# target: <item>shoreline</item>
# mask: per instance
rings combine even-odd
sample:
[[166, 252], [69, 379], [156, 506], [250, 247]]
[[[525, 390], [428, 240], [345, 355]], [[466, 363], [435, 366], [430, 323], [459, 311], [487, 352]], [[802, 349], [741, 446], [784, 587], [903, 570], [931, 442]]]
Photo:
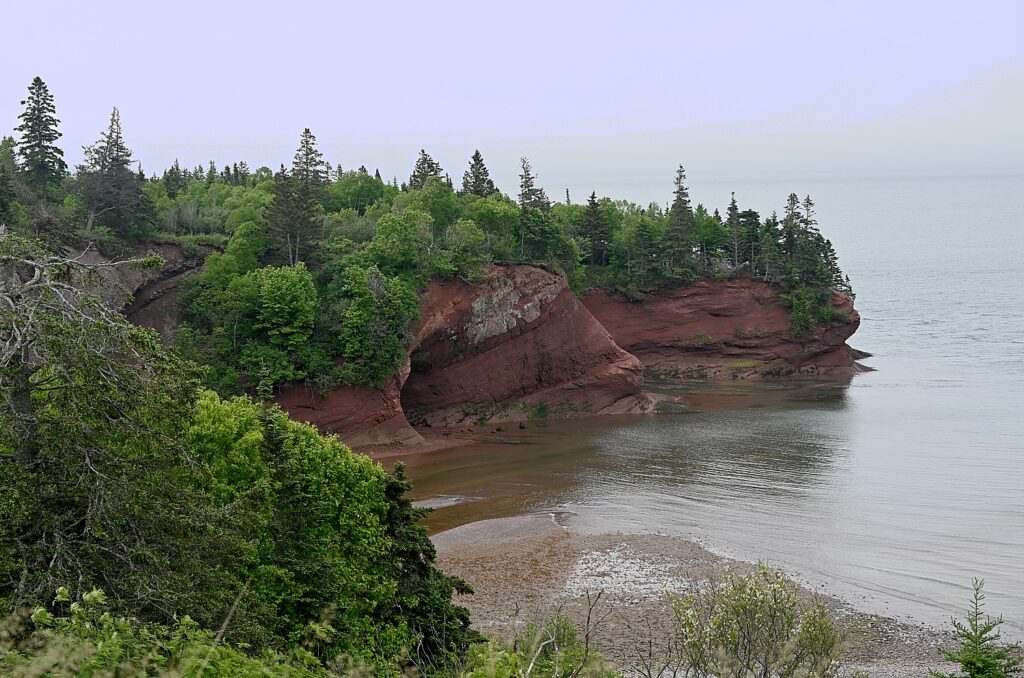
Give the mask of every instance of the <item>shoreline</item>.
[[[704, 381], [674, 381], [650, 380], [641, 394], [654, 405], [649, 412], [632, 413], [636, 416], [661, 415], [676, 415], [718, 410], [743, 410], [755, 407], [776, 406], [792, 400], [804, 400], [850, 386], [850, 376], [805, 375], [798, 377], [785, 377], [772, 379], [742, 380], [711, 379]], [[368, 456], [374, 460], [383, 460], [406, 456], [415, 456], [477, 444], [498, 443], [503, 435], [519, 433], [521, 428], [543, 427], [548, 419], [525, 422], [513, 421], [451, 427], [413, 427], [421, 439], [414, 442], [398, 442], [370, 445], [350, 445], [352, 451]], [[609, 416], [633, 416], [629, 414], [589, 415], [585, 417], [571, 417], [566, 419], [603, 418]]]
[[[665, 591], [683, 593], [691, 583], [719, 577], [728, 568], [743, 572], [755, 565], [723, 557], [688, 539], [657, 534], [587, 533], [573, 528], [573, 513], [537, 513], [472, 522], [432, 535], [441, 569], [468, 581], [476, 593], [458, 599], [471, 610], [475, 626], [487, 633], [509, 637], [525, 622], [560, 610], [580, 624], [586, 616], [586, 596], [602, 590], [601, 605], [608, 617], [595, 634], [595, 645], [617, 668], [627, 670], [636, 663], [638, 649], [649, 641], [657, 648], [669, 642]], [[951, 640], [947, 631], [862, 612], [822, 588], [814, 592], [795, 582], [802, 598], [819, 600], [827, 606], [846, 635], [842, 676], [857, 670], [866, 671], [875, 678], [908, 678], [927, 674], [928, 669], [943, 669], [936, 647]]]

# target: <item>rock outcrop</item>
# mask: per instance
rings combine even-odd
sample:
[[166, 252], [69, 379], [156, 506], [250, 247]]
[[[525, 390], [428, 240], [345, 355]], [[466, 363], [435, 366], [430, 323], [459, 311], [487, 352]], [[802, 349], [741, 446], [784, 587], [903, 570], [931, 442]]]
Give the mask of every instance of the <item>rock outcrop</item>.
[[342, 438], [351, 445], [417, 442], [420, 436], [407, 423], [444, 427], [522, 420], [533, 417], [562, 417], [643, 411], [650, 405], [642, 390], [643, 367], [638, 359], [621, 349], [568, 288], [564, 278], [533, 266], [497, 266], [482, 282], [432, 281], [425, 293], [409, 364], [383, 390], [343, 386], [322, 397], [307, 387], [297, 384], [284, 390], [277, 400], [288, 412]]
[[412, 360], [412, 371], [402, 391], [402, 403], [410, 420], [418, 424], [449, 426], [470, 423], [523, 420], [533, 416], [561, 417], [642, 411], [648, 404], [642, 393], [642, 364], [618, 345], [573, 294], [563, 278], [534, 266], [497, 267], [479, 285], [456, 281], [433, 281], [426, 292]]
[[662, 291], [639, 303], [614, 298], [600, 291], [584, 295], [582, 302], [609, 332], [616, 343], [643, 361], [647, 376], [657, 378], [744, 378], [768, 376], [852, 374], [859, 369], [846, 340], [858, 329], [860, 318], [850, 299], [837, 293], [830, 302], [840, 320], [816, 325], [808, 336], [796, 338], [789, 333], [789, 315], [780, 302], [781, 289], [763, 282], [746, 278], [701, 281], [688, 287]]

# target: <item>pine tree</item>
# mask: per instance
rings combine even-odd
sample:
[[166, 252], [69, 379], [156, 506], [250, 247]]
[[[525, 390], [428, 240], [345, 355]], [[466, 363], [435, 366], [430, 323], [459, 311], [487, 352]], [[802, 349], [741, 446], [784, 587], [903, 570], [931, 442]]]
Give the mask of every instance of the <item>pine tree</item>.
[[596, 196], [596, 192], [592, 192], [588, 200], [581, 225], [581, 232], [590, 241], [590, 264], [603, 265], [607, 263], [607, 255], [611, 239], [610, 229]]
[[119, 112], [116, 106], [112, 111], [109, 124], [96, 143], [84, 149], [85, 162], [77, 168], [74, 188], [88, 208], [89, 212], [85, 229], [91, 231], [97, 220], [123, 236], [140, 226], [139, 212], [142, 201], [141, 187], [138, 176], [132, 169], [131, 150], [125, 145]]
[[674, 196], [667, 219], [663, 240], [665, 272], [669, 277], [682, 280], [692, 279], [696, 269], [693, 250], [696, 239], [696, 221], [685, 183], [685, 170], [681, 164], [676, 171]]
[[408, 189], [421, 189], [425, 185], [428, 178], [432, 176], [440, 178], [443, 170], [439, 164], [423, 149], [421, 149], [408, 183]]
[[309, 128], [305, 128], [300, 139], [300, 145], [293, 159], [292, 176], [299, 184], [317, 196], [327, 180], [328, 170], [322, 154], [316, 147], [316, 138], [311, 132]]
[[208, 163], [208, 166], [205, 178], [207, 187], [211, 186], [216, 180], [218, 176], [218, 172], [214, 161], [210, 160]]
[[464, 174], [461, 193], [476, 195], [483, 197], [487, 197], [496, 192], [495, 185], [489, 176], [489, 172], [484, 162], [481, 153], [476, 149], [470, 160], [469, 167]]
[[374, 178], [378, 181], [382, 183], [383, 183], [383, 181], [381, 175], [378, 167], [378, 169], [375, 169]]
[[738, 214], [738, 227], [740, 234], [740, 262], [749, 262], [750, 272], [753, 276], [757, 268], [758, 259], [757, 255], [759, 249], [761, 234], [761, 227], [759, 213], [754, 210], [746, 210]]
[[56, 146], [56, 142], [62, 135], [58, 130], [59, 121], [55, 116], [55, 109], [53, 98], [44, 82], [37, 75], [29, 87], [29, 97], [21, 102], [26, 108], [19, 118], [22, 122], [15, 130], [21, 134], [18, 144], [18, 154], [22, 161], [21, 168], [24, 174], [26, 183], [45, 202], [49, 195], [50, 189], [59, 185], [67, 172], [67, 166], [63, 158], [63, 150]]

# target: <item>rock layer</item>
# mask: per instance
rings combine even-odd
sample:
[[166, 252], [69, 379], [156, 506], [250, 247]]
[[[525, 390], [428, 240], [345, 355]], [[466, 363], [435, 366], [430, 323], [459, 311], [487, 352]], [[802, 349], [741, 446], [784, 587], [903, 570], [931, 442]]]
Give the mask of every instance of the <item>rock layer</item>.
[[614, 298], [603, 292], [588, 293], [582, 302], [608, 331], [617, 344], [640, 359], [648, 376], [658, 378], [741, 378], [798, 375], [850, 375], [859, 369], [846, 342], [859, 326], [860, 318], [850, 299], [840, 294], [834, 295], [830, 303], [840, 320], [819, 324], [805, 337], [794, 338], [789, 331], [789, 316], [780, 299], [781, 289], [750, 278], [703, 280], [688, 287], [662, 291], [639, 303]]

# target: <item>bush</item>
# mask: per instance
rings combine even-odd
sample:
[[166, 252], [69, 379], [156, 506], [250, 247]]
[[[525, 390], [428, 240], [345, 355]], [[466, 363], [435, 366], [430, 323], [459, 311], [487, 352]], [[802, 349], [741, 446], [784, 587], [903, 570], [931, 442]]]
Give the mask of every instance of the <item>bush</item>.
[[825, 678], [837, 675], [840, 636], [826, 609], [822, 604], [800, 605], [794, 585], [787, 581], [780, 570], [763, 565], [746, 576], [727, 571], [722, 584], [699, 588], [680, 598], [669, 596], [677, 627], [680, 662], [696, 678], [744, 678], [751, 675], [785, 678], [797, 676]]

